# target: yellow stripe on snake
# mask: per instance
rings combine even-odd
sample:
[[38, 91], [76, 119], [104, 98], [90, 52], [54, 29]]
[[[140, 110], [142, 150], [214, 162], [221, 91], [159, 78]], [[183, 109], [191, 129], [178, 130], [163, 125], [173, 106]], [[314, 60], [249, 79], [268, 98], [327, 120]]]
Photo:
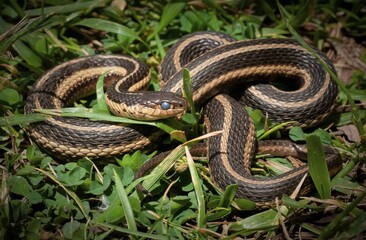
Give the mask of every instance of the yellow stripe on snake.
[[[223, 130], [223, 134], [209, 138], [207, 142], [210, 174], [214, 181], [222, 188], [234, 183], [238, 184], [237, 196], [246, 197], [259, 202], [266, 202], [282, 195], [291, 193], [308, 170], [307, 164], [276, 177], [264, 178], [253, 177], [250, 173], [251, 162], [258, 150], [254, 126], [243, 105], [234, 99], [241, 98], [246, 105], [262, 110], [274, 122], [294, 121], [299, 126], [312, 126], [326, 117], [332, 111], [338, 92], [338, 88], [315, 58], [295, 41], [290, 39], [268, 39], [237, 41], [225, 34], [212, 32], [201, 32], [188, 35], [180, 40], [169, 50], [160, 67], [160, 79], [164, 84], [159, 92], [147, 92], [143, 90], [149, 83], [150, 75], [147, 67], [139, 60], [125, 55], [98, 55], [75, 59], [57, 66], [49, 71], [38, 80], [29, 94], [25, 108], [25, 113], [32, 113], [36, 109], [60, 109], [95, 91], [95, 84], [101, 74], [108, 71], [105, 81], [106, 99], [112, 113], [123, 116], [150, 120], [182, 114], [187, 106], [186, 102], [182, 95], [182, 67], [187, 68], [191, 74], [193, 99], [196, 106], [205, 108], [203, 112], [207, 131]], [[57, 159], [70, 160], [85, 157], [94, 159], [107, 158], [140, 149], [156, 141], [161, 134], [158, 129], [129, 125], [123, 125], [74, 118], [52, 117], [43, 122], [30, 124], [27, 132], [40, 148]], [[258, 143], [260, 152], [283, 155], [290, 151], [292, 155], [306, 155], [306, 147], [286, 141]], [[335, 151], [328, 147], [324, 147], [329, 170], [332, 176], [341, 168], [341, 159]], [[333, 65], [325, 55], [315, 49], [333, 71]], [[311, 181], [308, 176], [301, 194], [308, 192]], [[279, 82], [281, 86], [292, 86], [289, 91], [275, 85]]]

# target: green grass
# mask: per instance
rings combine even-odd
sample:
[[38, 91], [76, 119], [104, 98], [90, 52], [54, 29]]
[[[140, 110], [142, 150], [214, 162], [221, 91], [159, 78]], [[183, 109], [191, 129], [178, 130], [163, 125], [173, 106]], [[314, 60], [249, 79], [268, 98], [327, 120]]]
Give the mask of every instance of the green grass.
[[[191, 143], [179, 143], [202, 134], [202, 123], [197, 124], [198, 109], [184, 116], [181, 122], [172, 120], [150, 123], [168, 133], [156, 151], [130, 153], [104, 165], [85, 159], [67, 163], [58, 163], [38, 149], [25, 134], [27, 123], [40, 121], [50, 116], [39, 113], [29, 116], [23, 116], [23, 108], [29, 88], [46, 71], [59, 63], [82, 56], [100, 53], [128, 54], [139, 58], [149, 65], [153, 77], [150, 89], [158, 90], [157, 68], [166, 52], [180, 37], [192, 32], [206, 30], [223, 31], [238, 39], [280, 37], [293, 37], [301, 42], [305, 39], [324, 51], [328, 51], [331, 40], [340, 40], [340, 36], [331, 35], [331, 30], [340, 26], [342, 36], [361, 43], [366, 36], [366, 6], [359, 1], [301, 1], [280, 6], [272, 1], [192, 1], [188, 2], [164, 1], [130, 1], [123, 7], [124, 1], [96, 0], [75, 1], [69, 0], [47, 1], [10, 1], [1, 1], [0, 32], [0, 198], [0, 239], [59, 239], [118, 239], [126, 235], [134, 239], [166, 239], [170, 237], [176, 239], [232, 239], [236, 237], [263, 238], [292, 238], [298, 234], [305, 234], [314, 238], [361, 239], [365, 234], [365, 193], [364, 170], [366, 146], [365, 126], [366, 110], [358, 108], [355, 104], [366, 101], [366, 73], [355, 69], [351, 79], [344, 83], [336, 79], [342, 91], [337, 102], [341, 105], [351, 104], [352, 112], [333, 113], [331, 118], [316, 128], [305, 130], [295, 127], [288, 132], [279, 131], [289, 123], [273, 124], [258, 110], [248, 109], [256, 125], [258, 138], [287, 138], [313, 146], [315, 154], [319, 142], [330, 145], [339, 150], [344, 159], [344, 168], [330, 181], [320, 166], [313, 166], [323, 177], [312, 179], [321, 187], [304, 198], [294, 199], [284, 195], [281, 203], [268, 209], [255, 209], [254, 202], [241, 198], [235, 198], [236, 184], [224, 190], [218, 189], [210, 178], [206, 159], [193, 162], [186, 150]], [[153, 173], [144, 178], [144, 185], [154, 196], [146, 197], [135, 191], [135, 187], [141, 180], [134, 180], [134, 172], [162, 148], [176, 149]], [[116, 117], [105, 113], [101, 98], [97, 96], [96, 105], [90, 109], [78, 106], [64, 111], [64, 115], [77, 114], [83, 117], [116, 121]], [[267, 176], [281, 172], [275, 166], [289, 163], [277, 158], [270, 164], [259, 162], [252, 167], [257, 175]], [[358, 132], [360, 140], [353, 142], [338, 130], [338, 126], [352, 125]], [[366, 63], [366, 52], [364, 46], [358, 61]], [[186, 72], [186, 91], [189, 98], [189, 76]]]

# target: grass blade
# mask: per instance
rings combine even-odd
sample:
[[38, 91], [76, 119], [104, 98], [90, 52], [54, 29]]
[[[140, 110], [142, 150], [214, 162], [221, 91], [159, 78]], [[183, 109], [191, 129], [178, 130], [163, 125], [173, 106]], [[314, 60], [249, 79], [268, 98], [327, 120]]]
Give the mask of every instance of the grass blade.
[[177, 161], [184, 156], [185, 151], [184, 147], [187, 146], [191, 146], [191, 144], [222, 133], [222, 131], [215, 131], [217, 132], [212, 132], [201, 136], [186, 142], [178, 146], [173, 150], [169, 153], [169, 154], [158, 166], [153, 169], [149, 175], [145, 176], [146, 180], [143, 182], [143, 186], [146, 190], [150, 191], [154, 184], [158, 182], [162, 177], [174, 164]]
[[101, 2], [98, 0], [92, 0], [94, 1], [78, 2], [73, 2], [69, 4], [58, 5], [56, 6], [44, 7], [28, 10], [26, 11], [26, 15], [30, 16], [30, 17], [34, 16], [38, 16], [48, 14], [60, 14], [73, 13], [77, 11], [90, 10], [94, 8], [99, 7], [101, 6]]
[[[241, 233], [240, 234], [240, 236], [246, 236], [258, 231], [263, 230], [267, 230], [274, 229], [278, 228], [278, 223], [274, 223], [274, 220], [278, 218], [278, 213], [274, 210], [273, 209], [269, 209], [269, 210], [264, 211], [246, 218], [242, 220], [236, 222], [230, 225], [229, 228], [232, 231], [238, 231], [237, 234]], [[232, 235], [225, 239], [232, 239], [233, 235]]]
[[98, 30], [110, 32], [123, 35], [129, 37], [133, 39], [137, 39], [141, 40], [136, 32], [120, 24], [111, 21], [95, 18], [87, 18], [80, 21], [75, 24], [76, 25], [87, 27], [94, 29], [98, 29]]
[[104, 80], [105, 76], [109, 73], [107, 72], [109, 71], [105, 72], [99, 77], [96, 85], [96, 89], [97, 105], [93, 107], [93, 109], [99, 111], [109, 113], [108, 106], [105, 100], [104, 85]]
[[18, 40], [13, 43], [13, 47], [21, 57], [31, 66], [38, 68], [42, 66], [42, 60], [26, 45], [20, 40]]
[[187, 99], [188, 105], [190, 109], [190, 113], [192, 114], [194, 118], [193, 118], [195, 125], [194, 123], [193, 130], [194, 136], [196, 136], [198, 132], [198, 124], [200, 116], [198, 115], [196, 111], [195, 106], [193, 99], [192, 88], [192, 81], [190, 75], [189, 70], [185, 68], [183, 68], [183, 96]]
[[150, 191], [154, 184], [158, 182], [163, 176], [174, 164], [177, 161], [182, 157], [184, 156], [184, 146], [180, 145], [174, 149], [159, 165], [158, 167], [154, 168], [143, 183], [143, 187], [147, 190]]
[[12, 125], [11, 126], [15, 125], [19, 125], [36, 122], [43, 121], [50, 117], [46, 115], [38, 113], [33, 114], [15, 115], [10, 116], [0, 117], [0, 127], [4, 127], [8, 125]]
[[137, 231], [137, 228], [135, 219], [132, 208], [130, 204], [129, 200], [126, 193], [121, 180], [115, 171], [114, 169], [114, 174], [116, 185], [117, 190], [121, 205], [122, 205], [124, 211], [127, 224], [129, 230], [133, 231]]
[[156, 235], [148, 233], [137, 231], [133, 231], [129, 229], [124, 228], [119, 226], [114, 225], [105, 223], [94, 223], [95, 225], [104, 227], [112, 229], [115, 231], [125, 234], [127, 234], [137, 236], [144, 238], [151, 239], [166, 240], [170, 238], [167, 236], [160, 235]]
[[202, 179], [200, 178], [196, 168], [192, 157], [187, 146], [185, 146], [185, 151], [187, 158], [188, 165], [191, 176], [192, 181], [198, 206], [197, 223], [197, 227], [200, 228], [204, 228], [205, 226], [205, 222], [206, 210], [204, 196], [202, 186]]
[[327, 239], [334, 233], [334, 229], [338, 226], [339, 226], [343, 223], [347, 216], [352, 210], [356, 208], [359, 203], [365, 199], [366, 195], [366, 191], [363, 192], [363, 193], [358, 196], [357, 197], [353, 202], [347, 205], [345, 209], [332, 220], [324, 229], [321, 233], [319, 237], [319, 239]]
[[46, 29], [50, 28], [59, 24], [63, 24], [66, 20], [66, 16], [54, 15], [44, 15], [44, 16], [31, 19], [28, 19], [28, 15], [15, 25], [12, 26], [0, 18], [0, 24], [2, 24], [5, 32], [0, 35], [0, 53], [2, 53], [12, 45], [15, 41], [29, 33], [37, 31], [41, 29]]
[[310, 175], [319, 194], [322, 199], [328, 199], [331, 195], [331, 184], [330, 177], [321, 143], [320, 138], [314, 134], [310, 134], [306, 136], [306, 142], [308, 150], [308, 159], [309, 171]]
[[160, 58], [164, 58], [166, 54], [166, 52], [164, 48], [163, 44], [158, 34], [155, 34], [154, 37], [156, 42], [157, 48], [157, 50], [159, 54], [162, 57]]
[[[125, 118], [112, 115], [108, 113], [95, 111], [93, 109], [82, 107], [69, 107], [71, 108], [53, 109], [42, 109], [36, 110], [40, 113], [48, 115], [57, 116], [68, 117], [72, 117], [87, 118], [93, 121], [101, 121], [121, 123], [128, 124], [132, 124], [145, 125], [157, 127], [162, 130], [170, 134], [177, 129], [172, 128], [167, 120], [155, 121], [157, 122], [142, 121]], [[0, 124], [2, 123], [2, 119], [0, 117]], [[41, 117], [40, 120], [44, 120]], [[24, 115], [27, 116], [29, 115]]]
[[163, 10], [162, 16], [158, 25], [155, 29], [153, 33], [150, 36], [149, 34], [148, 40], [150, 40], [172, 22], [173, 19], [183, 10], [186, 5], [186, 2], [182, 1], [183, 2], [174, 2], [166, 4]]
[[189, 71], [188, 69], [184, 68], [183, 71], [183, 84], [184, 96], [187, 100], [190, 108], [191, 108], [191, 112], [196, 118], [197, 120], [197, 116], [193, 99], [192, 90], [192, 83]]

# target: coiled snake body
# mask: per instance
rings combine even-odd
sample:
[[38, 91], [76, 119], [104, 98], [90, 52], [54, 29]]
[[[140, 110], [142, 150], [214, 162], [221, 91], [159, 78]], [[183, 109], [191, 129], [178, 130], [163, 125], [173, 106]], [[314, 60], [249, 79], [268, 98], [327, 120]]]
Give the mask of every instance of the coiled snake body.
[[[256, 201], [271, 201], [277, 196], [291, 193], [308, 169], [306, 165], [276, 177], [270, 178], [259, 178], [251, 176], [249, 172], [251, 161], [256, 151], [255, 129], [252, 122], [245, 112], [242, 105], [226, 94], [234, 91], [236, 96], [241, 95], [245, 103], [268, 114], [271, 119], [278, 122], [291, 120], [302, 126], [315, 124], [327, 116], [332, 109], [338, 92], [337, 87], [327, 73], [313, 56], [293, 40], [287, 39], [272, 39], [237, 41], [225, 34], [210, 32], [202, 32], [189, 35], [181, 39], [168, 53], [161, 65], [160, 79], [165, 82], [160, 92], [149, 95], [145, 92], [133, 93], [124, 91], [139, 91], [149, 83], [148, 69], [140, 61], [130, 57], [114, 55], [97, 55], [74, 60], [60, 65], [49, 71], [37, 81], [29, 95], [25, 109], [26, 114], [42, 108], [61, 108], [94, 90], [97, 79], [103, 72], [108, 71], [105, 82], [108, 87], [107, 100], [112, 112], [134, 118], [142, 112], [143, 119], [153, 119], [162, 114], [166, 117], [184, 112], [186, 104], [182, 96], [182, 67], [188, 68], [191, 76], [193, 100], [197, 106], [206, 106], [204, 112], [208, 131], [223, 130], [221, 135], [208, 139], [208, 150], [209, 166], [212, 178], [222, 189], [233, 182], [238, 184], [237, 196], [244, 196]], [[125, 126], [82, 119], [52, 117], [41, 123], [32, 123], [27, 132], [37, 144], [48, 153], [60, 159], [90, 157], [95, 159], [113, 156], [139, 149], [155, 141], [161, 133], [155, 129], [129, 125]], [[306, 153], [306, 148], [285, 141], [275, 143], [271, 142], [259, 144], [262, 152], [277, 153], [279, 146], [288, 151]], [[329, 148], [324, 148], [328, 153], [326, 161], [332, 175], [340, 169], [340, 159], [336, 153]], [[268, 83], [274, 80], [282, 81], [285, 86], [289, 82], [297, 88], [292, 91], [283, 90]], [[334, 69], [332, 64], [322, 53], [317, 51], [330, 68]], [[249, 86], [239, 93], [235, 90], [244, 85]], [[305, 186], [311, 184], [309, 178]], [[308, 191], [306, 186], [303, 191]]]

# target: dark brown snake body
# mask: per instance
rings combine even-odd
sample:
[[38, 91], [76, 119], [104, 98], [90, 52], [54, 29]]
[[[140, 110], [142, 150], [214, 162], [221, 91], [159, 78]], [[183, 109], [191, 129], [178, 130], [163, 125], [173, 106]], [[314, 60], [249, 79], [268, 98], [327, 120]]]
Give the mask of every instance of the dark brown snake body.
[[[261, 202], [271, 201], [278, 196], [291, 193], [308, 169], [306, 165], [276, 177], [270, 178], [259, 178], [251, 176], [249, 172], [251, 162], [256, 151], [255, 129], [242, 105], [226, 94], [234, 92], [236, 96], [240, 95], [247, 105], [260, 109], [276, 122], [292, 121], [301, 126], [314, 125], [326, 117], [333, 108], [338, 91], [337, 87], [328, 74], [311, 54], [294, 41], [289, 39], [270, 39], [238, 41], [224, 34], [209, 32], [203, 32], [189, 35], [180, 40], [168, 53], [161, 66], [161, 78], [165, 83], [155, 98], [166, 92], [177, 94], [178, 98], [169, 103], [170, 97], [152, 101], [147, 100], [144, 92], [135, 95], [123, 92], [139, 90], [148, 83], [146, 71], [140, 72], [141, 64], [138, 60], [122, 56], [94, 56], [75, 60], [71, 63], [66, 63], [50, 71], [37, 82], [30, 95], [25, 109], [29, 113], [38, 108], [60, 108], [73, 101], [79, 96], [93, 90], [97, 77], [107, 69], [111, 69], [105, 81], [112, 86], [107, 92], [107, 100], [113, 113], [135, 118], [143, 105], [151, 105], [149, 110], [142, 110], [145, 120], [150, 112], [158, 115], [159, 111], [168, 110], [172, 112], [185, 105], [179, 98], [182, 94], [182, 67], [188, 68], [191, 76], [193, 100], [197, 106], [206, 106], [204, 112], [208, 131], [223, 130], [221, 135], [209, 138], [208, 143], [209, 168], [213, 179], [222, 188], [234, 183], [238, 184], [237, 196], [247, 197], [253, 200]], [[56, 117], [43, 123], [31, 124], [29, 134], [47, 152], [62, 158], [70, 157], [74, 158], [83, 157], [100, 158], [116, 155], [146, 146], [156, 139], [157, 131], [133, 126], [124, 126], [101, 122], [92, 123], [88, 120], [79, 120]], [[341, 167], [339, 155], [326, 146], [328, 168], [333, 175]], [[289, 83], [297, 88], [292, 91], [286, 91], [269, 84], [274, 81], [281, 82], [283, 86]], [[146, 99], [144, 104], [122, 101], [127, 98]], [[333, 71], [333, 64], [317, 49], [319, 54]], [[136, 75], [142, 75], [144, 80], [129, 84]], [[274, 142], [262, 149], [278, 148]], [[243, 91], [238, 92], [237, 88], [247, 86]], [[169, 109], [163, 106], [162, 102], [169, 104]], [[282, 146], [289, 145], [289, 142], [281, 142]], [[309, 178], [304, 189], [307, 189], [310, 182]], [[63, 73], [63, 77], [51, 77]], [[91, 70], [92, 74], [87, 74], [87, 69]], [[121, 80], [112, 84], [117, 78]], [[128, 73], [133, 68], [133, 74]], [[123, 93], [122, 97], [116, 93]], [[158, 108], [153, 106], [157, 102]], [[128, 64], [122, 65], [125, 60]], [[79, 74], [82, 66], [83, 72]]]

